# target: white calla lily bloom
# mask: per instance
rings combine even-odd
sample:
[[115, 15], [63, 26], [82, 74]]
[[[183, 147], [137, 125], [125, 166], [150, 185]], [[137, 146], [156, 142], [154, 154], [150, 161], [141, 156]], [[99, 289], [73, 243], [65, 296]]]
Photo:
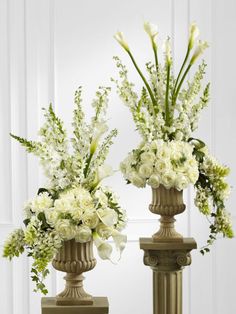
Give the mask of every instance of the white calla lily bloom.
[[204, 51], [205, 49], [209, 47], [208, 43], [205, 41], [203, 41], [199, 40], [198, 44], [190, 61], [191, 66], [192, 65]]
[[124, 36], [122, 32], [117, 32], [114, 36], [114, 37], [121, 46], [127, 51], [129, 51], [129, 47], [127, 42], [125, 41]]
[[156, 25], [146, 21], [143, 26], [144, 26], [144, 29], [149, 36], [152, 42], [154, 41], [158, 34], [157, 30], [157, 26]]
[[93, 236], [94, 243], [97, 249], [99, 255], [101, 259], [106, 260], [107, 258], [109, 261], [112, 253], [112, 246], [108, 243], [102, 240], [96, 232], [95, 233], [94, 231]]
[[198, 28], [195, 22], [190, 25], [189, 34], [189, 49], [192, 49], [196, 40], [200, 33]]
[[115, 210], [114, 210], [110, 208], [101, 208], [97, 210], [97, 214], [100, 219], [106, 226], [110, 227], [114, 225], [118, 222], [118, 216]]

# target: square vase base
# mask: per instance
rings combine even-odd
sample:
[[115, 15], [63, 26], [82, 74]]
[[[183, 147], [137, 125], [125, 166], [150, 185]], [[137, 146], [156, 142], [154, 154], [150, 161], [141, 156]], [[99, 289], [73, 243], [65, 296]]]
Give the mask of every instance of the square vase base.
[[109, 305], [107, 297], [93, 297], [93, 304], [91, 305], [70, 305], [72, 306], [64, 305], [56, 305], [56, 298], [50, 297], [42, 297], [41, 302], [42, 314], [108, 314], [109, 310]]

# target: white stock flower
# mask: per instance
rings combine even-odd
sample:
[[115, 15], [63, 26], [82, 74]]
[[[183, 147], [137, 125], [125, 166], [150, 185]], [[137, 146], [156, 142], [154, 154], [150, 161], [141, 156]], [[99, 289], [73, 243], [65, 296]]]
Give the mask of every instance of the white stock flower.
[[106, 226], [110, 227], [116, 224], [118, 220], [118, 216], [115, 210], [114, 210], [110, 208], [100, 208], [97, 210], [97, 214], [100, 219]]
[[125, 41], [124, 36], [122, 32], [117, 32], [114, 36], [114, 37], [121, 46], [127, 51], [129, 51], [129, 47], [127, 42]]
[[90, 228], [86, 225], [80, 225], [79, 227], [78, 225], [75, 236], [75, 240], [78, 242], [83, 243], [89, 242], [92, 238], [92, 232]]
[[62, 219], [58, 220], [55, 226], [55, 228], [59, 235], [65, 240], [70, 240], [74, 238], [76, 234], [76, 230], [77, 230], [75, 225], [72, 225], [68, 219]]
[[41, 193], [34, 198], [31, 203], [31, 209], [33, 212], [38, 213], [53, 206], [53, 201], [49, 194], [46, 192], [42, 192], [44, 193]]
[[197, 23], [191, 23], [189, 30], [189, 49], [192, 49], [196, 40], [199, 35], [199, 30], [196, 24]]

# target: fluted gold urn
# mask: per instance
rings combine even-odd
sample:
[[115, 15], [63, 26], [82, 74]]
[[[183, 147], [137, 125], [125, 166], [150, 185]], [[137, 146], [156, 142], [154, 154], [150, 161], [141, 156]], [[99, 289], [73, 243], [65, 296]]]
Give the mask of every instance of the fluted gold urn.
[[167, 189], [162, 184], [157, 188], [152, 188], [152, 202], [149, 206], [149, 210], [153, 213], [161, 216], [160, 221], [160, 229], [156, 233], [152, 235], [153, 241], [164, 242], [183, 242], [183, 236], [176, 231], [174, 224], [175, 220], [174, 216], [181, 213], [185, 210], [186, 206], [183, 202], [183, 191], [179, 191], [174, 188]]
[[56, 305], [89, 305], [93, 304], [93, 298], [90, 294], [86, 293], [83, 287], [83, 277], [82, 273], [93, 269], [96, 264], [96, 260], [93, 255], [93, 245], [92, 241], [84, 243], [79, 243], [73, 239], [68, 241], [64, 241], [62, 246], [57, 254], [53, 260], [52, 264], [55, 269], [61, 271], [66, 272], [66, 276], [64, 278], [66, 282], [66, 285], [64, 290], [56, 296]]

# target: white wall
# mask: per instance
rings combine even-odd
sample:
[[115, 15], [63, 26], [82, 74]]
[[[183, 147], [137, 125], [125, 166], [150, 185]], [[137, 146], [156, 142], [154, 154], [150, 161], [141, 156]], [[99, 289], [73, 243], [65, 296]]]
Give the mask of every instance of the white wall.
[[[86, 0], [0, 0], [0, 161], [1, 165], [0, 188], [0, 249], [7, 234], [21, 222], [22, 206], [24, 200], [35, 195], [37, 188], [44, 181], [36, 159], [25, 154], [18, 144], [10, 140], [8, 135], [10, 131], [31, 138], [36, 138], [38, 129], [42, 120], [41, 107], [53, 102], [57, 112], [69, 126], [73, 105], [73, 93], [77, 86], [84, 85], [84, 104], [87, 115], [91, 114], [90, 102], [98, 85], [110, 85], [109, 77], [117, 75], [112, 59], [112, 55], [120, 55], [127, 65], [129, 60], [112, 37], [117, 30], [123, 30], [140, 63], [144, 63], [150, 57], [150, 52], [146, 49], [148, 42], [142, 29], [143, 20], [148, 20], [158, 25], [162, 40], [169, 34], [175, 40], [173, 45], [175, 64], [178, 69], [185, 50], [189, 21], [196, 21], [201, 29], [202, 37], [210, 42], [211, 47], [205, 55], [208, 66], [207, 77], [212, 83], [212, 100], [210, 106], [203, 114], [198, 133], [210, 146], [219, 159], [227, 163], [232, 169], [230, 181], [234, 187], [229, 205], [236, 226], [236, 213], [233, 205], [236, 201], [235, 185], [236, 108], [234, 102], [236, 63], [235, 59], [236, 5], [235, 0], [131, 0], [127, 1], [103, 0], [98, 1]], [[130, 219], [127, 230], [129, 241], [121, 263], [116, 266], [99, 260], [96, 268], [86, 275], [85, 285], [88, 291], [95, 295], [108, 295], [111, 314], [122, 314], [135, 313], [144, 314], [152, 312], [152, 303], [151, 270], [144, 266], [142, 262], [143, 253], [139, 249], [138, 237], [151, 235], [157, 227], [157, 218], [147, 211], [151, 196], [150, 189], [140, 190], [126, 185], [119, 174], [108, 181], [119, 194], [122, 205], [126, 208]], [[232, 240], [220, 240], [209, 255], [203, 258], [198, 251], [194, 252], [192, 266], [184, 270], [184, 314], [229, 314], [236, 313], [236, 303], [234, 299], [234, 283], [236, 279], [236, 239]], [[24, 256], [11, 263], [0, 257], [0, 298], [1, 314], [40, 314], [40, 296], [32, 293], [33, 287], [29, 278], [30, 261]], [[116, 94], [112, 92], [109, 113], [111, 127], [117, 127], [120, 131], [109, 158], [110, 163], [117, 169], [120, 160], [138, 143], [139, 137], [134, 131], [134, 126], [127, 109], [121, 103]], [[201, 247], [207, 237], [208, 225], [194, 207], [191, 195], [192, 190], [185, 194], [188, 211], [178, 218], [178, 230], [187, 236], [193, 236]], [[63, 287], [62, 276], [52, 270], [48, 283], [51, 296]], [[138, 78], [130, 66], [132, 79], [139, 85]]]

